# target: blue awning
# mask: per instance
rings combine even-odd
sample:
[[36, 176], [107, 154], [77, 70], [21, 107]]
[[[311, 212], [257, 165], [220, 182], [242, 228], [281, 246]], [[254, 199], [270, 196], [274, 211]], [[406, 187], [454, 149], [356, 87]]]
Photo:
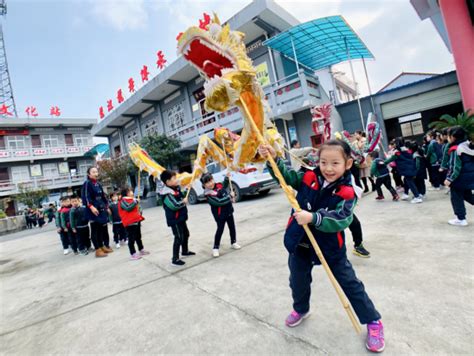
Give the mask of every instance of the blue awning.
[[298, 62], [313, 70], [317, 70], [352, 59], [362, 59], [375, 58], [362, 41], [341, 15], [337, 15], [313, 20], [293, 27], [265, 41], [265, 45], [283, 54], [289, 58], [294, 59], [294, 55], [292, 43], [293, 42]]

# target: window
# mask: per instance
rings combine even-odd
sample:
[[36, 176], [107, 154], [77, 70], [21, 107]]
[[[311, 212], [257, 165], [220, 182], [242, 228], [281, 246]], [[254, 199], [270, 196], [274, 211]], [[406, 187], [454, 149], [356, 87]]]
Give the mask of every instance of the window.
[[7, 145], [7, 149], [23, 149], [27, 147], [26, 136], [8, 136], [6, 137]]
[[91, 162], [87, 161], [80, 161], [78, 165], [78, 173], [81, 175], [86, 175], [87, 173], [88, 168], [92, 165]]
[[408, 137], [418, 135], [420, 135], [424, 133], [423, 127], [422, 120], [417, 120], [409, 122], [401, 123], [400, 124], [401, 132], [403, 137]]
[[43, 164], [43, 173], [44, 177], [55, 177], [59, 175], [58, 167], [56, 163], [50, 163], [46, 164]]
[[183, 126], [184, 124], [184, 115], [183, 102], [180, 102], [169, 109], [165, 112], [165, 116], [167, 120], [169, 129], [172, 131], [177, 129]]
[[59, 145], [59, 139], [58, 135], [43, 135], [42, 137], [43, 143], [43, 147], [58, 147]]
[[76, 146], [86, 146], [90, 145], [90, 135], [86, 134], [75, 134], [74, 137], [74, 142]]
[[138, 135], [137, 130], [134, 130], [130, 132], [126, 135], [126, 140], [128, 145], [129, 144], [133, 142], [137, 142], [138, 138]]
[[145, 136], [154, 135], [154, 134], [158, 134], [158, 126], [157, 119], [153, 119], [145, 124]]
[[17, 182], [25, 182], [30, 180], [29, 167], [27, 166], [13, 166], [15, 167], [11, 167], [11, 171], [12, 181], [16, 183]]

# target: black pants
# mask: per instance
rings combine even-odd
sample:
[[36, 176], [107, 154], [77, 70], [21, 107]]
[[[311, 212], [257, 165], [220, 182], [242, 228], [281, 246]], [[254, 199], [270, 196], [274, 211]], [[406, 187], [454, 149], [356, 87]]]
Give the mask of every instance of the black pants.
[[471, 189], [462, 189], [451, 187], [450, 192], [450, 197], [452, 206], [455, 214], [460, 221], [466, 219], [466, 210], [464, 200], [470, 204], [474, 206], [474, 196]]
[[60, 233], [59, 233], [61, 241], [63, 248], [64, 249], [68, 249], [70, 244], [69, 233], [64, 231], [62, 229]]
[[414, 196], [415, 197], [419, 197], [420, 194], [416, 186], [414, 179], [414, 177], [406, 177], [405, 175], [404, 180], [404, 184], [405, 194], [408, 194], [409, 190], [411, 190]]
[[[351, 304], [361, 324], [366, 324], [380, 319], [381, 317], [366, 292], [363, 283], [358, 279], [352, 266], [345, 256], [335, 261], [328, 261], [329, 266], [335, 277]], [[296, 252], [289, 255], [288, 263], [290, 271], [290, 287], [292, 291], [293, 303], [294, 310], [299, 313], [307, 313], [310, 308], [310, 301], [312, 277], [311, 272], [314, 264], [311, 258], [311, 252], [309, 248], [298, 246]]]
[[173, 233], [174, 237], [173, 250], [173, 254], [172, 261], [176, 261], [179, 260], [179, 251], [181, 246], [181, 253], [188, 253], [188, 247], [189, 231], [186, 222], [182, 222], [171, 226]]
[[77, 233], [80, 237], [82, 244], [82, 245], [85, 249], [89, 249], [91, 246], [90, 233], [89, 226], [85, 226], [85, 227], [76, 227]]
[[353, 164], [350, 170], [351, 173], [354, 178], [355, 184], [361, 188], [363, 188], [361, 183], [360, 180], [360, 173], [359, 168], [356, 167], [355, 164]]
[[420, 194], [424, 196], [426, 193], [426, 188], [425, 181], [424, 177], [417, 177], [419, 176], [415, 177], [415, 184]]
[[221, 239], [226, 223], [227, 223], [229, 230], [230, 235], [231, 243], [232, 244], [236, 242], [236, 231], [234, 218], [232, 213], [227, 219], [217, 220], [217, 229], [215, 234], [214, 243], [214, 249], [219, 249]]
[[372, 191], [376, 190], [375, 189], [374, 181], [373, 181], [372, 177], [362, 177], [361, 180], [364, 186], [364, 192], [366, 192], [370, 190], [367, 182], [367, 178], [371, 183]]
[[397, 168], [395, 167], [393, 167], [392, 170], [392, 175], [395, 182], [395, 185], [398, 187], [403, 187], [404, 185], [401, 175], [398, 172]]
[[84, 250], [84, 248], [81, 237], [79, 234], [80, 233], [74, 233], [71, 229], [70, 234], [70, 238], [73, 251], [75, 252]]
[[135, 243], [137, 244], [138, 250], [139, 251], [143, 250], [144, 248], [142, 241], [141, 232], [141, 227], [139, 223], [133, 225], [127, 226], [126, 231], [127, 231], [128, 239], [128, 245], [131, 256], [132, 255], [136, 253], [135, 247]]
[[379, 177], [376, 179], [375, 188], [379, 197], [383, 197], [384, 195], [381, 188], [382, 184], [387, 188], [392, 195], [394, 197], [398, 196], [396, 191], [391, 184], [391, 180], [390, 175], [385, 175], [387, 176]]
[[439, 188], [441, 182], [440, 181], [440, 174], [439, 170], [440, 166], [438, 165], [429, 165], [429, 168], [430, 180], [434, 188]]
[[359, 220], [355, 214], [353, 214], [353, 220], [351, 224], [349, 225], [349, 229], [351, 232], [353, 240], [354, 246], [355, 247], [359, 246], [363, 241], [363, 234], [361, 224]]
[[91, 225], [91, 238], [93, 243], [96, 250], [105, 246], [105, 247], [109, 247], [109, 238], [107, 224], [105, 224], [97, 222], [91, 222], [90, 227]]
[[126, 230], [121, 222], [120, 224], [114, 224], [112, 225], [113, 235], [114, 242], [117, 243], [120, 241], [124, 241], [127, 239], [127, 235]]

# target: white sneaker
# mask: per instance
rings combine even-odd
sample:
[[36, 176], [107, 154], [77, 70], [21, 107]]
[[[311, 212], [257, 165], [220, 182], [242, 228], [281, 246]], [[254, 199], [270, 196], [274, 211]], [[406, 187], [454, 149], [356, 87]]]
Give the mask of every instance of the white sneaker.
[[456, 218], [451, 220], [450, 220], [447, 222], [451, 225], [456, 226], [463, 226], [463, 227], [468, 225], [467, 221], [466, 219], [462, 220]]
[[120, 249], [121, 246], [120, 243], [116, 243], [116, 248], [119, 249]]
[[63, 253], [65, 254], [63, 255], [67, 255], [71, 252], [70, 251], [69, 249], [64, 249]]
[[411, 203], [414, 204], [418, 204], [423, 202], [423, 199], [419, 197], [417, 198], [415, 198], [411, 200]]
[[213, 257], [218, 257], [220, 256], [219, 251], [219, 249], [213, 249], [212, 252]]
[[237, 250], [241, 249], [241, 246], [239, 244], [235, 243], [234, 242], [231, 246], [231, 248]]
[[401, 200], [405, 200], [403, 201], [409, 200], [410, 196], [404, 193], [401, 198]]

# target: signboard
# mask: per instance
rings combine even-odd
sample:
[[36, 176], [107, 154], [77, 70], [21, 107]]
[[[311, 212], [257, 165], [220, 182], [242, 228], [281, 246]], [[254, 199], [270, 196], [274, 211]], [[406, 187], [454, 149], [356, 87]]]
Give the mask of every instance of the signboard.
[[42, 148], [35, 148], [37, 149], [33, 149], [33, 155], [43, 155], [47, 154], [47, 150]]
[[10, 153], [7, 151], [0, 151], [0, 158], [5, 158], [10, 156]]
[[262, 63], [258, 65], [255, 67], [256, 71], [256, 77], [261, 86], [264, 87], [270, 84], [270, 78], [268, 70], [267, 62], [262, 62]]
[[67, 147], [67, 152], [70, 153], [75, 153], [79, 152], [79, 148], [77, 147]]
[[60, 162], [59, 165], [59, 173], [62, 174], [69, 174], [69, 167], [67, 162]]
[[16, 151], [15, 154], [16, 157], [24, 157], [29, 155], [29, 151], [21, 150], [20, 151]]
[[51, 148], [51, 153], [54, 154], [59, 154], [64, 153], [64, 149], [63, 148], [59, 148], [55, 147], [57, 148]]
[[35, 164], [34, 165], [30, 165], [31, 176], [34, 177], [42, 176], [41, 164]]
[[403, 123], [415, 120], [421, 118], [421, 113], [417, 113], [413, 114], [401, 117], [398, 118], [398, 121], [400, 124]]

